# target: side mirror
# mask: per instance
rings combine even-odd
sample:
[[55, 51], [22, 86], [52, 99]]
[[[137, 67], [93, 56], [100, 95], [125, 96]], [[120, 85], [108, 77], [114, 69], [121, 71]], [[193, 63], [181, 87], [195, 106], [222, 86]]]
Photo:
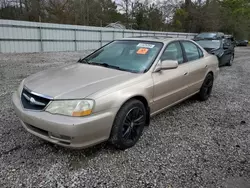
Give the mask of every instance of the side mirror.
[[161, 61], [160, 59], [160, 61], [156, 67], [154, 72], [158, 72], [162, 70], [176, 69], [178, 66], [178, 61], [172, 60], [167, 60]]

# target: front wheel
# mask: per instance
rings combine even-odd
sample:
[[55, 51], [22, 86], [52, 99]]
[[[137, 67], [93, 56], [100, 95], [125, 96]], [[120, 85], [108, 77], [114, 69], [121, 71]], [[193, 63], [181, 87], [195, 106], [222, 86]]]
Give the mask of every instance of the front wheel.
[[203, 83], [199, 93], [198, 94], [200, 100], [203, 101], [207, 100], [210, 96], [212, 91], [214, 78], [213, 77], [213, 76], [210, 72], [206, 77]]
[[123, 149], [123, 150], [131, 147], [134, 146], [141, 136], [145, 125], [146, 125], [147, 114], [146, 111], [144, 104], [140, 101], [136, 100], [130, 100], [122, 106], [118, 113], [116, 117], [112, 128], [111, 135], [109, 140], [115, 147], [119, 149]]
[[232, 66], [234, 59], [234, 55], [231, 55], [230, 61], [226, 64], [229, 66]]

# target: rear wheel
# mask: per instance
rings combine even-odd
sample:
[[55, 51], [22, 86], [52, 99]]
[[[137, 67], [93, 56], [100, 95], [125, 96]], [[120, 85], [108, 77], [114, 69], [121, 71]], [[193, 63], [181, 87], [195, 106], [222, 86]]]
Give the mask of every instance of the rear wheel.
[[210, 96], [212, 91], [214, 78], [213, 77], [213, 76], [210, 72], [206, 77], [203, 83], [199, 93], [198, 94], [200, 100], [203, 101], [207, 100]]
[[131, 147], [134, 146], [141, 136], [145, 125], [146, 125], [146, 121], [147, 115], [146, 110], [144, 105], [141, 101], [135, 100], [130, 100], [122, 106], [118, 113], [116, 117], [112, 128], [111, 135], [109, 140], [116, 148], [121, 149], [126, 149]]

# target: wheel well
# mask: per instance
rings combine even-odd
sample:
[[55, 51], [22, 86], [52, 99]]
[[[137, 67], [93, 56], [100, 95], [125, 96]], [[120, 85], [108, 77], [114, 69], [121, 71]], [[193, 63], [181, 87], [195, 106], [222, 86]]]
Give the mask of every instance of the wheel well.
[[209, 74], [211, 74], [214, 78], [214, 74], [212, 71], [208, 72], [207, 76]]
[[135, 96], [131, 98], [127, 101], [132, 100], [133, 100], [133, 99], [141, 101], [144, 105], [146, 110], [147, 115], [146, 124], [147, 125], [151, 124], [150, 123], [150, 108], [148, 104], [148, 102], [146, 98], [142, 96]]

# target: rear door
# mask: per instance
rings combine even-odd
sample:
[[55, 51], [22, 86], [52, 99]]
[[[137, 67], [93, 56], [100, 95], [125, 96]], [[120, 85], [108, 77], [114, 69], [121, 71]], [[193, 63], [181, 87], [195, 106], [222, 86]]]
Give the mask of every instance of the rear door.
[[175, 69], [167, 70], [163, 70], [159, 72], [156, 72], [152, 73], [152, 77], [154, 82], [154, 101], [153, 105], [151, 109], [153, 113], [165, 108], [173, 104], [186, 97], [186, 95], [188, 88], [188, 81], [187, 79], [189, 71], [188, 66], [184, 61], [183, 53], [182, 48], [178, 40], [174, 42], [170, 43], [165, 49], [161, 57], [161, 61], [166, 60], [177, 60], [179, 64], [179, 66]]
[[185, 58], [187, 62], [185, 63], [188, 65], [189, 71], [188, 79], [189, 87], [187, 93], [187, 95], [191, 95], [198, 91], [199, 91], [200, 88], [203, 82], [205, 75], [207, 71], [208, 66], [208, 62], [205, 61], [203, 57], [204, 56], [202, 50], [194, 43], [190, 41], [182, 41], [181, 43], [183, 47], [184, 51]]

